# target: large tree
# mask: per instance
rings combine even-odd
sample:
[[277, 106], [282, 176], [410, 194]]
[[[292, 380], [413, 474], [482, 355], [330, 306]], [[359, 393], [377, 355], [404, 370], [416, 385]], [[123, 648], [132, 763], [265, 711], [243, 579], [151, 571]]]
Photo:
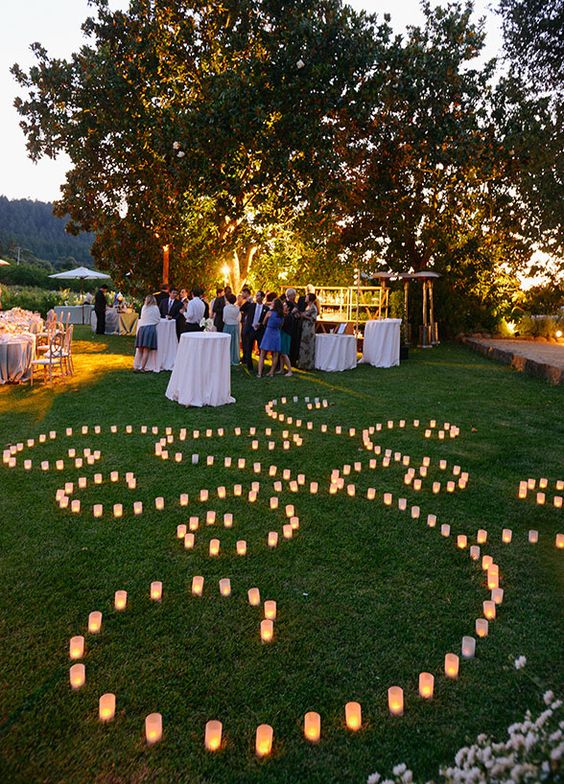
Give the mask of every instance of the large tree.
[[28, 94], [17, 102], [32, 159], [67, 151], [73, 163], [56, 211], [72, 215], [71, 229], [97, 231], [94, 255], [107, 261], [118, 275], [131, 267], [154, 281], [161, 244], [170, 244], [177, 265], [190, 264], [193, 270], [214, 277], [222, 258], [230, 263], [235, 284], [246, 277], [260, 245], [307, 214], [322, 216], [340, 176], [331, 118], [352, 102], [358, 84], [373, 65], [390, 32], [336, 0], [225, 0], [219, 4], [196, 0], [132, 0], [128, 13], [110, 11], [106, 0], [91, 0], [97, 13], [82, 26], [90, 41], [67, 61], [51, 58], [39, 43], [33, 46], [39, 62], [26, 73], [15, 65], [13, 72]]

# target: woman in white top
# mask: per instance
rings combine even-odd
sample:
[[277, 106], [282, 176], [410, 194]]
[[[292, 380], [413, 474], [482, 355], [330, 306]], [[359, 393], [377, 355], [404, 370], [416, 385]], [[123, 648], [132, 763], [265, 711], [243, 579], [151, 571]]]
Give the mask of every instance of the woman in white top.
[[236, 304], [236, 297], [232, 293], [225, 296], [226, 304], [223, 309], [223, 321], [224, 323], [223, 332], [231, 335], [231, 365], [238, 365], [240, 361], [240, 311]]
[[155, 298], [152, 294], [145, 298], [138, 324], [136, 343], [136, 354], [134, 364], [134, 368], [144, 372], [151, 352], [157, 350], [157, 333], [156, 326], [159, 324], [161, 317], [160, 311]]

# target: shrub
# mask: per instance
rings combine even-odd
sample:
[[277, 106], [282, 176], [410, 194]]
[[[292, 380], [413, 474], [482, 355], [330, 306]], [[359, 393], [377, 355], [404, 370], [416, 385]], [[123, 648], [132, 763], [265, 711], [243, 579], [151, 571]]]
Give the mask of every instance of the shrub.
[[54, 307], [65, 303], [65, 292], [49, 291], [35, 287], [26, 287], [14, 286], [12, 287], [0, 286], [2, 307], [6, 310], [17, 307], [40, 313], [44, 318], [48, 310]]

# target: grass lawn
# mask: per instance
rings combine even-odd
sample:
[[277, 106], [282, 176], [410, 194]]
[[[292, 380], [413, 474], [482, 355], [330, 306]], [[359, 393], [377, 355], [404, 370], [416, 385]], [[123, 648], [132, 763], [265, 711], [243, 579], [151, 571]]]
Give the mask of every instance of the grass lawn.
[[[98, 338], [78, 329], [77, 377], [63, 385], [0, 388], [0, 440], [4, 446], [56, 430], [58, 437], [20, 452], [15, 470], [0, 465], [0, 571], [3, 587], [0, 597], [0, 782], [183, 782], [195, 784], [364, 782], [374, 769], [389, 774], [393, 765], [403, 761], [425, 782], [465, 744], [483, 731], [503, 736], [507, 725], [539, 706], [544, 688], [562, 691], [563, 551], [555, 549], [555, 533], [563, 531], [563, 511], [552, 506], [556, 480], [564, 479], [564, 392], [454, 346], [416, 352], [399, 368], [381, 370], [364, 366], [345, 374], [297, 374], [292, 378], [254, 379], [241, 367], [231, 374], [236, 405], [213, 409], [186, 409], [164, 398], [169, 374], [133, 375], [131, 338]], [[458, 681], [442, 675], [445, 652], [460, 653], [462, 635], [471, 635], [488, 593], [481, 567], [455, 545], [460, 532], [474, 545], [479, 527], [488, 530], [487, 552], [498, 562], [505, 596], [486, 639], [478, 640], [476, 659], [461, 662]], [[402, 482], [407, 469], [392, 458], [389, 468], [362, 447], [362, 428], [383, 424], [373, 443], [409, 456], [415, 469], [427, 455], [432, 461], [420, 492]], [[273, 644], [260, 644], [261, 608], [248, 606], [247, 590], [252, 587], [279, 604]], [[86, 638], [86, 685], [76, 692], [69, 687], [69, 638], [80, 633]], [[303, 446], [282, 450], [282, 430], [297, 431], [295, 425], [267, 418], [263, 405], [277, 397], [278, 411], [302, 420]], [[55, 490], [80, 476], [89, 477], [88, 488], [74, 493], [83, 502], [81, 515], [57, 508]], [[351, 472], [357, 496], [328, 494], [330, 470], [361, 460], [362, 472]], [[546, 506], [517, 499], [518, 482], [529, 477], [549, 479]], [[274, 726], [273, 755], [260, 761], [254, 754], [254, 730], [263, 722]], [[163, 715], [164, 740], [149, 749], [143, 739], [144, 716], [156, 710]], [[204, 752], [204, 727], [209, 718], [223, 721], [224, 744], [217, 754]], [[183, 451], [183, 463], [155, 458], [153, 445], [169, 425], [176, 436], [169, 452]], [[296, 493], [271, 489], [285, 467], [306, 474], [307, 486]], [[314, 746], [302, 738], [303, 715], [313, 709], [321, 714], [322, 741]], [[192, 515], [201, 518], [194, 550], [185, 550], [175, 530]], [[106, 725], [97, 721], [98, 698], [107, 691], [117, 694], [116, 719]], [[344, 728], [344, 704], [352, 699], [362, 703], [363, 725], [357, 733]], [[386, 690], [394, 684], [404, 688], [405, 716], [389, 717]], [[286, 503], [294, 503], [301, 526], [291, 541], [281, 540]], [[470, 474], [467, 488], [449, 495], [443, 490], [455, 464]], [[75, 468], [67, 449], [102, 451], [97, 465]], [[435, 673], [435, 696], [430, 702], [417, 696], [419, 672]], [[108, 481], [111, 470], [136, 472], [137, 489]], [[94, 609], [104, 613], [101, 634], [87, 634], [87, 618]], [[459, 438], [439, 441], [436, 430], [446, 421], [461, 428]], [[422, 508], [418, 521], [397, 508], [398, 496]], [[128, 608], [123, 613], [112, 609], [115, 590], [128, 590]], [[308, 411], [303, 396], [327, 398], [328, 409]], [[41, 472], [40, 461], [65, 459], [65, 471]], [[149, 586], [154, 579], [163, 581], [163, 602], [150, 601]], [[190, 595], [192, 576], [205, 576], [203, 597]], [[246, 468], [224, 468], [224, 456], [246, 457]], [[208, 556], [208, 542], [215, 536], [222, 540], [219, 558]], [[229, 576], [233, 595], [221, 598], [217, 581]], [[257, 503], [246, 501], [251, 481], [262, 483]], [[269, 550], [265, 540], [270, 530], [280, 531], [279, 547]], [[252, 452], [248, 428], [256, 426], [261, 448]], [[123, 502], [124, 519], [112, 520], [111, 506]], [[249, 554], [236, 556], [235, 542], [245, 538]], [[276, 450], [268, 451], [265, 427], [272, 427]], [[91, 510], [94, 503], [104, 504], [104, 517], [94, 520]], [[423, 436], [431, 418], [439, 423], [430, 440]], [[215, 526], [205, 525], [206, 509], [218, 512]], [[511, 544], [500, 542], [503, 527], [514, 531]], [[525, 654], [528, 666], [517, 672], [513, 659]], [[133, 517], [132, 501], [143, 501], [144, 514]], [[528, 529], [539, 530], [539, 544], [528, 544]], [[281, 508], [271, 512], [268, 498], [278, 494]], [[225, 512], [234, 513], [233, 528], [222, 527]], [[210, 488], [209, 502], [198, 501], [199, 488]], [[154, 497], [165, 497], [165, 511], [154, 510]], [[383, 492], [394, 493], [392, 508], [383, 505]], [[426, 526], [427, 514], [437, 514], [437, 528]], [[451, 537], [440, 536], [441, 523], [451, 524]], [[190, 493], [189, 507], [179, 506], [179, 494]], [[309, 481], [319, 481], [319, 495], [309, 494]], [[376, 487], [376, 500], [366, 500], [367, 487]], [[242, 498], [233, 497], [235, 483], [243, 484]], [[103, 473], [103, 485], [93, 485], [93, 473]], [[227, 487], [227, 499], [218, 499], [216, 487]], [[188, 428], [188, 440], [179, 442], [179, 428]], [[271, 463], [279, 468], [274, 480], [267, 475]], [[432, 481], [441, 481], [441, 493], [432, 494]], [[32, 471], [22, 469], [25, 458], [33, 459]], [[206, 456], [215, 455], [214, 467], [206, 466]]]

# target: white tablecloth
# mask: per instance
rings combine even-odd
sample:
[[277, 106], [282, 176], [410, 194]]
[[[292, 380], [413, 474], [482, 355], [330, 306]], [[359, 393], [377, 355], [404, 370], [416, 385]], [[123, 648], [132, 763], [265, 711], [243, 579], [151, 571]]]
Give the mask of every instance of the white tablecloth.
[[236, 402], [231, 395], [230, 354], [231, 335], [224, 333], [202, 332], [189, 332], [182, 335], [179, 342], [176, 363], [166, 391], [166, 397], [183, 405], [200, 407], [205, 405], [218, 406]]
[[399, 365], [400, 345], [400, 333], [401, 319], [382, 319], [368, 321], [365, 326], [363, 354], [361, 362], [370, 364], [377, 367], [390, 367]]
[[28, 380], [31, 374], [31, 363], [34, 358], [35, 352], [35, 336], [31, 334], [25, 335], [16, 335], [16, 334], [0, 341], [0, 384], [4, 384], [10, 382], [18, 382]]
[[68, 316], [70, 315], [70, 323], [76, 325], [89, 324], [91, 321], [91, 311], [93, 310], [93, 306], [88, 304], [76, 306], [55, 306], [54, 309], [57, 316], [58, 320], [66, 322]]
[[[146, 366], [146, 371], [160, 372], [164, 370], [169, 371], [174, 369], [178, 345], [176, 330], [176, 323], [174, 320], [162, 319], [157, 326], [157, 350], [151, 352]], [[137, 349], [135, 354], [134, 367], [136, 369], [140, 368], [140, 351]]]
[[[106, 308], [105, 321], [105, 335], [112, 335], [119, 332], [119, 314], [116, 309], [108, 307]], [[97, 327], [97, 318], [95, 310], [92, 308], [90, 316], [90, 320], [92, 332], [95, 332]]]
[[352, 335], [324, 334], [317, 334], [315, 348], [315, 369], [326, 371], [342, 371], [356, 368], [357, 364], [357, 354], [356, 337]]

